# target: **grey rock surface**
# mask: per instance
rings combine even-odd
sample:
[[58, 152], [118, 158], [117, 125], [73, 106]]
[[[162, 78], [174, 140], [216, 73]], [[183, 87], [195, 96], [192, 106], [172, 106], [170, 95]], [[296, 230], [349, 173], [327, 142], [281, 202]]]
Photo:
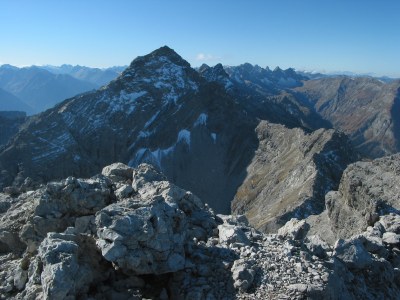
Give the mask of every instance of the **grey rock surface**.
[[248, 289], [252, 284], [254, 280], [255, 272], [251, 267], [252, 263], [242, 259], [235, 261], [231, 269], [232, 273], [232, 277], [234, 281], [234, 287], [239, 289], [242, 291], [247, 291]]
[[[139, 197], [120, 201], [104, 208], [96, 214], [96, 220], [98, 244], [105, 259], [116, 264], [121, 268], [132, 271], [136, 274], [159, 274], [178, 271], [183, 268], [185, 263], [184, 244], [186, 237], [187, 225], [187, 221], [184, 214], [179, 208], [178, 203], [167, 203], [161, 196], [154, 198], [147, 202], [142, 201]], [[189, 201], [191, 197], [185, 195]]]
[[[327, 211], [332, 230], [336, 233], [336, 238], [346, 238], [365, 230], [369, 225], [373, 225], [378, 219], [380, 215], [387, 215], [390, 213], [395, 213], [392, 218], [398, 218], [398, 213], [400, 209], [400, 155], [396, 154], [368, 162], [358, 162], [351, 165], [346, 169], [341, 180], [339, 188], [336, 192], [332, 191], [326, 195], [326, 201]], [[394, 225], [388, 225], [395, 220], [389, 221], [391, 217], [387, 216], [382, 219], [384, 227], [389, 227]]]
[[294, 240], [303, 240], [306, 235], [309, 229], [309, 224], [306, 223], [305, 220], [298, 220], [294, 218], [290, 219], [285, 225], [278, 230], [278, 235], [285, 236], [283, 237], [288, 237]]
[[[306, 227], [305, 221], [292, 220], [281, 231], [280, 235], [262, 233], [251, 227], [244, 215], [217, 215], [195, 195], [172, 184], [151, 165], [142, 165], [132, 170], [124, 164], [114, 164], [105, 168], [102, 174], [89, 179], [68, 178], [13, 197], [1, 194], [0, 199], [10, 204], [0, 216], [0, 229], [3, 246], [0, 256], [0, 298], [15, 299], [257, 299], [375, 299], [397, 299], [400, 295], [400, 288], [397, 275], [400, 264], [398, 244], [392, 242], [400, 225], [396, 214], [382, 215], [376, 223], [365, 231], [348, 239], [338, 241], [333, 251], [319, 236], [309, 236], [303, 239]], [[136, 185], [129, 194], [118, 192], [121, 187]]]

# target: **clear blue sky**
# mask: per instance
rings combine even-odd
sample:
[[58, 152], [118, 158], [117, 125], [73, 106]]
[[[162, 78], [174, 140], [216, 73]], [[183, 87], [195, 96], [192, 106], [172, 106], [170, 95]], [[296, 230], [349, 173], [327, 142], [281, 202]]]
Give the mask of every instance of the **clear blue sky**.
[[205, 62], [212, 66], [219, 62], [226, 65], [235, 65], [248, 62], [265, 66], [330, 71], [344, 70], [362, 73], [372, 72], [381, 75], [400, 76], [400, 0], [394, 0], [246, 0], [215, 0], [211, 1], [171, 0], [109, 0], [0, 0], [0, 64], [8, 63], [14, 65], [50, 64], [57, 65], [65, 63], [101, 67], [129, 64], [137, 55], [144, 55], [161, 46], [167, 45], [174, 49], [195, 67]]

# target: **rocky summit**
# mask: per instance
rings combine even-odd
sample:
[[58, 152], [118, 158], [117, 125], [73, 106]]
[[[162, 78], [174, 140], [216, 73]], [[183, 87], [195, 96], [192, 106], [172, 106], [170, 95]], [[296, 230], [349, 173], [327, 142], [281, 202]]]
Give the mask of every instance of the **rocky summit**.
[[[250, 226], [245, 216], [217, 215], [195, 195], [167, 181], [165, 176], [149, 164], [142, 164], [134, 169], [121, 163], [116, 163], [104, 168], [102, 173], [89, 179], [68, 178], [12, 195], [0, 194], [0, 297], [10, 299], [237, 299], [353, 299], [362, 297], [368, 299], [394, 299], [400, 296], [400, 286], [397, 256], [399, 219], [392, 215], [381, 217], [366, 233], [342, 240], [331, 246], [317, 236], [307, 236], [308, 225], [305, 221], [291, 220], [275, 234], [261, 233]], [[373, 233], [384, 231], [382, 239]]]

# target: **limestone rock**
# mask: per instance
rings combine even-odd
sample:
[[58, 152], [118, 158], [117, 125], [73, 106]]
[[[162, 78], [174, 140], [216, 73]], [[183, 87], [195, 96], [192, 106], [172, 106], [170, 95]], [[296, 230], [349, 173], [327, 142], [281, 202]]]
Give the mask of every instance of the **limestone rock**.
[[311, 253], [311, 254], [315, 255], [320, 258], [326, 258], [327, 254], [331, 249], [328, 243], [323, 240], [319, 235], [310, 235], [312, 236], [308, 236], [304, 239], [304, 243]]
[[233, 265], [231, 269], [234, 282], [234, 287], [239, 289], [243, 291], [247, 291], [249, 289], [253, 282], [255, 274], [255, 271], [251, 268], [251, 264], [245, 260], [241, 259], [242, 260], [236, 260]]
[[230, 244], [235, 243], [247, 244], [250, 242], [249, 241], [245, 234], [241, 229], [240, 227], [234, 225], [226, 224], [221, 224], [223, 225], [218, 225], [219, 237], [219, 242], [222, 243]]
[[75, 290], [75, 285], [80, 282], [77, 279], [79, 267], [78, 262], [78, 246], [73, 237], [71, 236], [59, 234], [49, 234], [47, 238], [42, 242], [39, 248], [39, 255], [43, 264], [43, 271], [41, 275], [41, 281], [43, 288], [44, 297], [48, 299], [55, 298], [62, 299], [72, 295]]
[[161, 195], [150, 200], [143, 205], [140, 199], [136, 198], [121, 201], [106, 207], [97, 213], [96, 217], [97, 235], [99, 239], [97, 243], [101, 250], [103, 255], [108, 261], [113, 262], [121, 268], [129, 270], [137, 274], [159, 274], [178, 271], [183, 268], [185, 264], [184, 243], [186, 237], [187, 223], [184, 213], [180, 210], [178, 205], [174, 206], [169, 205]]
[[309, 224], [307, 224], [305, 220], [300, 220], [293, 218], [289, 221], [282, 227], [278, 230], [278, 235], [285, 236], [283, 237], [288, 237], [295, 240], [299, 240], [303, 239], [306, 235], [309, 228]]
[[[369, 216], [376, 214], [385, 215], [400, 209], [400, 176], [400, 153], [390, 156], [368, 162], [358, 162], [351, 165], [347, 168], [343, 175], [338, 192], [331, 192], [326, 195], [326, 204], [330, 223], [333, 230], [338, 238], [348, 238], [355, 234], [362, 232], [370, 225], [374, 224]], [[384, 217], [382, 220], [383, 225], [389, 228], [391, 223], [397, 218], [394, 214], [392, 217]], [[398, 229], [391, 229], [395, 231]]]
[[42, 217], [47, 217], [51, 216], [58, 217], [64, 214], [68, 213], [76, 215], [83, 215], [92, 214], [112, 201], [110, 190], [110, 183], [105, 176], [99, 176], [86, 180], [70, 177], [60, 182], [54, 182], [46, 184], [45, 192], [39, 200], [39, 202], [35, 209], [35, 214]]
[[[27, 299], [158, 299], [280, 299], [285, 295], [291, 299], [316, 299], [399, 298], [400, 290], [397, 275], [400, 264], [400, 251], [397, 244], [387, 243], [397, 236], [398, 218], [393, 212], [382, 216], [364, 232], [338, 242], [333, 251], [319, 236], [309, 236], [303, 239], [308, 226], [304, 220], [291, 220], [281, 230], [282, 235], [262, 233], [251, 227], [244, 216], [217, 215], [195, 195], [170, 183], [153, 167], [144, 165], [132, 171], [132, 177], [116, 177], [99, 175], [89, 179], [76, 179], [71, 177], [7, 199], [10, 206], [5, 213], [0, 214], [0, 242], [0, 298]], [[120, 189], [130, 185], [130, 181], [139, 183], [134, 192], [122, 194]], [[106, 170], [129, 170], [129, 167], [117, 163]], [[157, 176], [148, 176], [151, 172]]]
[[342, 240], [338, 240], [334, 248], [334, 255], [338, 258], [342, 260], [349, 268], [354, 269], [365, 269], [372, 264], [372, 258], [361, 242], [357, 239], [353, 240], [346, 241]]
[[142, 164], [134, 171], [133, 175], [134, 181], [133, 179], [132, 185], [133, 189], [137, 191], [138, 190], [143, 187], [144, 184], [156, 181], [162, 181], [166, 180], [166, 177], [153, 166], [148, 164]]
[[400, 244], [400, 234], [397, 234], [393, 232], [385, 232], [383, 235], [382, 240], [383, 242], [392, 246]]
[[114, 163], [110, 165], [105, 167], [104, 167], [101, 173], [105, 176], [109, 178], [113, 181], [121, 181], [123, 182], [128, 180], [132, 180], [132, 178], [133, 168], [130, 167], [122, 163]]
[[393, 232], [399, 234], [400, 234], [400, 216], [399, 214], [389, 213], [389, 214], [381, 216], [380, 215], [379, 222], [381, 225], [382, 223], [383, 229], [384, 231]]

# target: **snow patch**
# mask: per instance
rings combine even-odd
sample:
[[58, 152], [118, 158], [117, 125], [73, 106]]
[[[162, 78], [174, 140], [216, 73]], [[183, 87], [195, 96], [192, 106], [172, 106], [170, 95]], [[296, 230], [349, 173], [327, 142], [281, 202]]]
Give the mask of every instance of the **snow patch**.
[[225, 83], [225, 84], [224, 86], [226, 90], [229, 90], [233, 85], [233, 84], [230, 80], [226, 80]]
[[184, 129], [182, 130], [178, 133], [178, 137], [177, 142], [178, 143], [182, 141], [186, 143], [186, 144], [190, 146], [190, 142], [191, 138], [190, 139], [191, 134], [189, 130]]
[[195, 120], [194, 126], [202, 125], [206, 125], [208, 117], [208, 115], [204, 113], [201, 113], [196, 121]]
[[130, 101], [134, 101], [138, 99], [138, 98], [143, 96], [148, 93], [145, 91], [139, 91], [141, 92], [136, 92], [128, 94], [127, 96], [129, 97]]
[[217, 135], [216, 133], [211, 133], [211, 138], [213, 139], [214, 145], [216, 143]]
[[161, 165], [162, 159], [166, 156], [167, 156], [173, 152], [175, 148], [175, 145], [172, 146], [166, 149], [161, 149], [157, 148], [156, 150], [151, 152], [152, 157], [157, 166], [161, 169]]
[[[138, 165], [143, 162], [146, 162], [158, 167], [161, 169], [162, 163], [162, 159], [167, 156], [173, 153], [176, 147], [179, 142], [185, 142], [190, 147], [190, 140], [191, 140], [190, 136], [191, 134], [189, 130], [183, 129], [178, 134], [177, 141], [171, 146], [167, 148], [163, 149], [158, 148], [152, 151], [148, 148], [140, 148], [136, 153], [134, 158], [129, 161], [128, 165], [134, 167]], [[146, 136], [147, 132], [140, 131], [139, 135]], [[130, 146], [129, 150], [134, 147], [135, 143]], [[215, 137], [216, 139], [216, 134]]]
[[164, 149], [157, 148], [156, 150], [152, 151], [151, 151], [147, 148], [142, 148], [138, 150], [135, 156], [135, 158], [130, 161], [129, 161], [128, 165], [132, 167], [135, 167], [144, 162], [149, 163], [161, 169], [162, 159], [167, 156], [171, 154], [174, 150], [175, 149], [175, 145], [171, 146], [171, 147]]
[[[140, 148], [136, 153], [135, 157], [133, 161], [134, 165], [138, 165], [138, 163], [135, 164], [135, 162], [141, 162], [144, 155], [147, 150], [148, 152], [148, 149], [146, 148]], [[131, 165], [131, 162], [129, 162], [129, 165]]]
[[[37, 136], [37, 139], [43, 143], [43, 147], [41, 146], [34, 149], [39, 154], [32, 158], [32, 161], [39, 161], [44, 159], [49, 160], [55, 158], [68, 151], [67, 147], [72, 146], [75, 142], [72, 136], [67, 132], [66, 132], [61, 135], [53, 139], [46, 139], [41, 136]], [[34, 134], [38, 135], [39, 131]], [[43, 148], [47, 150], [43, 152]]]
[[158, 116], [160, 112], [161, 111], [157, 111], [146, 123], [145, 122], [144, 129], [147, 129], [154, 121]]
[[152, 133], [148, 131], [140, 131], [138, 137], [138, 139], [143, 138], [149, 137]]

